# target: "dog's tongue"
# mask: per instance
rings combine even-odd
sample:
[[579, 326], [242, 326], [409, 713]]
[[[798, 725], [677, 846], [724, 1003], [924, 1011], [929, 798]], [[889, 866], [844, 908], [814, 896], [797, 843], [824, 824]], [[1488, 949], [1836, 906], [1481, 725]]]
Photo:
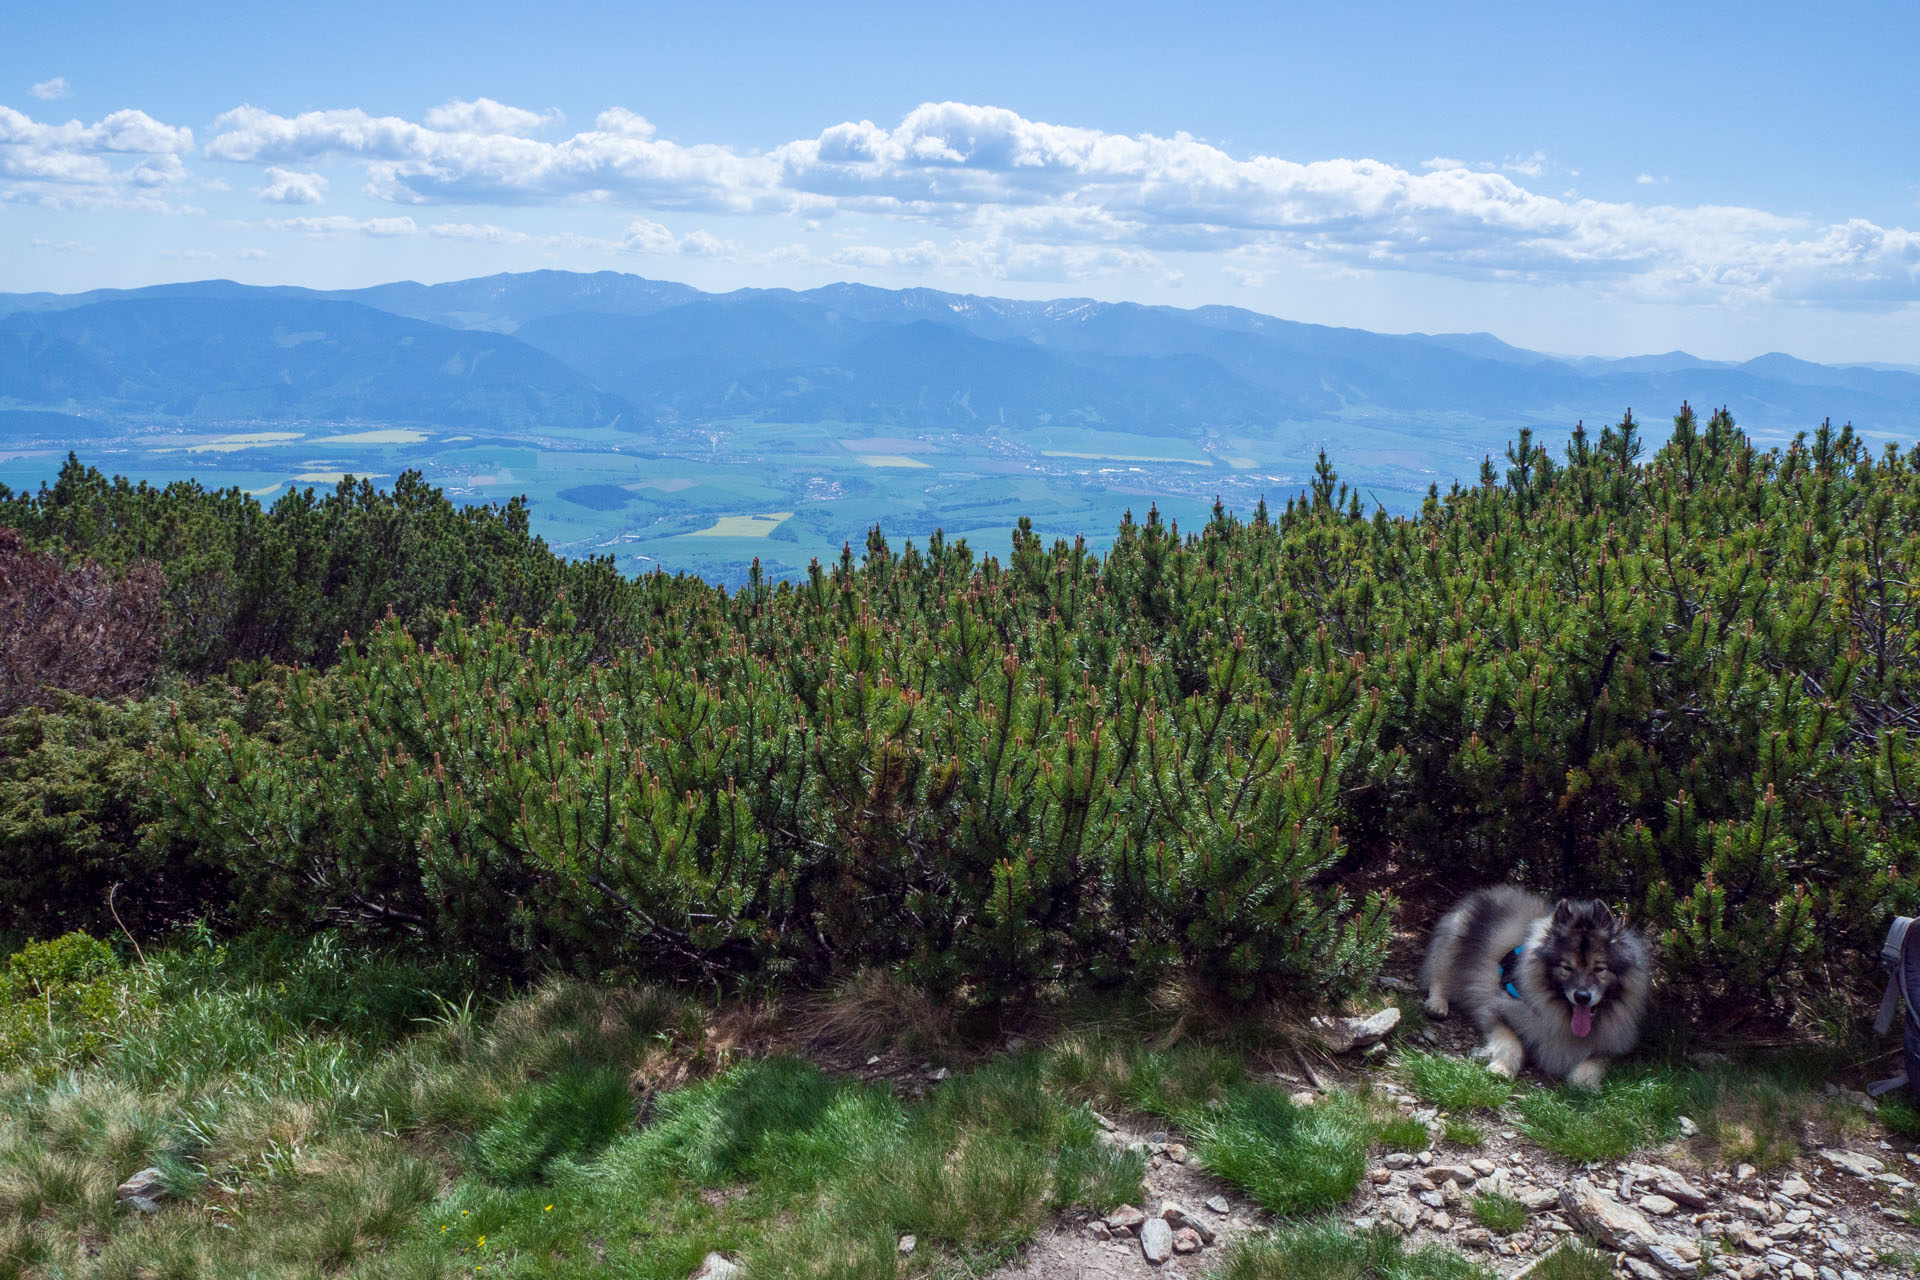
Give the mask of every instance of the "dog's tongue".
[[1590, 1007], [1583, 1005], [1576, 1005], [1572, 1008], [1570, 1028], [1574, 1036], [1584, 1038], [1590, 1034], [1592, 1025], [1592, 1017]]

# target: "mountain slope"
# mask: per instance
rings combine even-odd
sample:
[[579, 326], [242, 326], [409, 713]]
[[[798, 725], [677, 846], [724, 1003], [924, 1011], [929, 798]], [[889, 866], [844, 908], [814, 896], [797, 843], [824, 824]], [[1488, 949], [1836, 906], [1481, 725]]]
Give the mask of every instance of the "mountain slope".
[[631, 407], [559, 360], [502, 334], [452, 330], [351, 303], [257, 294], [228, 298], [160, 294], [56, 310], [20, 311], [0, 320], [0, 403], [49, 408], [79, 408], [200, 419], [338, 419], [509, 428], [606, 425], [632, 416]]

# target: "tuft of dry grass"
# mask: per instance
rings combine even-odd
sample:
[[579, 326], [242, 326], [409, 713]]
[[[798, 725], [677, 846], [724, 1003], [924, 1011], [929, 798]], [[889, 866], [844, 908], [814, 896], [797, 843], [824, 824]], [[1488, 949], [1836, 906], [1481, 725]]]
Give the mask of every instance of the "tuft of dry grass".
[[885, 1048], [923, 1054], [951, 1052], [960, 1041], [956, 1012], [889, 970], [867, 967], [804, 1005], [796, 1021], [796, 1030], [804, 1042], [815, 1046], [871, 1052]]

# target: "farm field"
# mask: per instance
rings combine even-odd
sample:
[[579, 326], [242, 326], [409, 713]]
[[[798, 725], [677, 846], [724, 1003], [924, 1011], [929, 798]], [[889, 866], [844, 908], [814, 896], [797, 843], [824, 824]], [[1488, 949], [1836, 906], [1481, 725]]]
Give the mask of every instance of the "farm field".
[[[1205, 519], [1215, 498], [1246, 514], [1264, 497], [1277, 506], [1304, 487], [1321, 446], [1348, 439], [1362, 501], [1399, 513], [1416, 509], [1429, 479], [1451, 480], [1457, 469], [1408, 452], [1401, 430], [1369, 447], [1369, 431], [1344, 424], [1295, 424], [1267, 439], [1235, 438], [1202, 448], [1165, 438], [1060, 426], [1022, 435], [933, 431], [911, 434], [859, 424], [731, 421], [641, 436], [605, 427], [529, 437], [332, 423], [193, 430], [135, 426], [119, 437], [75, 446], [82, 460], [107, 472], [155, 484], [191, 479], [210, 487], [239, 487], [268, 504], [292, 487], [327, 487], [350, 475], [383, 485], [410, 468], [460, 502], [489, 503], [526, 495], [534, 531], [567, 557], [612, 556], [621, 572], [690, 572], [724, 584], [743, 582], [756, 556], [769, 576], [798, 576], [816, 558], [827, 562], [878, 524], [891, 539], [922, 541], [937, 529], [987, 554], [1004, 555], [1017, 521], [1026, 516], [1045, 539], [1081, 536], [1103, 549], [1128, 510], [1143, 520], [1150, 505], [1187, 528]], [[16, 490], [36, 488], [56, 475], [66, 450], [52, 447], [0, 453], [0, 482]], [[1455, 449], [1458, 474], [1470, 474], [1468, 454]]]

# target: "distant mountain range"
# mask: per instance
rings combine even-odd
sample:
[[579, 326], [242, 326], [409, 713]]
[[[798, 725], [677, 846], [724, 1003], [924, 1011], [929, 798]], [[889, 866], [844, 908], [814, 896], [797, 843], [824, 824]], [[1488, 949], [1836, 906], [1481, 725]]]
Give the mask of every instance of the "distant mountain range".
[[1515, 348], [1487, 334], [1391, 335], [1297, 323], [1229, 307], [1177, 308], [1079, 300], [1032, 302], [842, 284], [807, 291], [745, 290], [721, 295], [623, 274], [540, 271], [431, 285], [403, 282], [344, 292], [254, 287], [219, 281], [84, 293], [0, 295], [0, 411], [0, 439], [60, 425], [49, 413], [99, 419], [359, 421], [524, 431], [610, 427], [633, 431], [727, 419], [1012, 432], [1043, 426], [1077, 426], [1196, 439], [1215, 432], [1258, 433], [1288, 423], [1447, 415], [1488, 425], [1490, 445], [1523, 424], [1564, 430], [1576, 420], [1613, 421], [1628, 407], [1657, 424], [1686, 398], [1698, 406], [1728, 405], [1741, 424], [1764, 431], [1799, 431], [1830, 417], [1888, 437], [1920, 435], [1920, 369], [1891, 365], [1818, 365], [1774, 353], [1735, 365], [1676, 352], [1617, 360], [1557, 357]]

